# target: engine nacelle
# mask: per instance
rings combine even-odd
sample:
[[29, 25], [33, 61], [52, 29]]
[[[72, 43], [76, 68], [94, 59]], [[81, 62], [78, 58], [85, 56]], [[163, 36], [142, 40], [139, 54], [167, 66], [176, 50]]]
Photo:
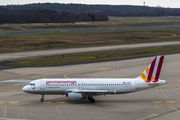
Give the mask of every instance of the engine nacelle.
[[74, 102], [74, 101], [78, 101], [84, 98], [84, 96], [80, 93], [68, 93], [68, 97], [69, 101]]

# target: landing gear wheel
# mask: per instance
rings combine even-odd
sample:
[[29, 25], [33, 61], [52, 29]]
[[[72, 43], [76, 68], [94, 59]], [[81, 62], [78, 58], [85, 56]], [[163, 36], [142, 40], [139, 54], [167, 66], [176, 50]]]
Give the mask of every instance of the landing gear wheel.
[[40, 100], [42, 102], [44, 102], [44, 94], [42, 94], [42, 96]]
[[44, 102], [44, 98], [41, 98], [40, 101], [43, 102]]
[[91, 100], [93, 98], [89, 97], [88, 96], [88, 100]]
[[90, 100], [91, 103], [95, 103], [95, 100], [93, 99]]

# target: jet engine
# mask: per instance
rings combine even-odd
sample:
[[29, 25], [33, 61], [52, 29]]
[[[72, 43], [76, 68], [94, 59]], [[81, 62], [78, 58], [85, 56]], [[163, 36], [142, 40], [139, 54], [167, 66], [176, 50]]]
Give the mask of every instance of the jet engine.
[[80, 93], [68, 93], [68, 98], [70, 102], [79, 101], [79, 100], [87, 98], [88, 97]]

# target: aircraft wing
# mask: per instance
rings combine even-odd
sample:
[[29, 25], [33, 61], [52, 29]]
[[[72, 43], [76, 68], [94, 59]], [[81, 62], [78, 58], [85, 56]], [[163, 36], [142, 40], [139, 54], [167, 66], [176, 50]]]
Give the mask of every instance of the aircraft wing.
[[71, 92], [76, 93], [113, 93], [111, 92], [116, 93], [116, 90], [74, 90]]
[[24, 83], [28, 83], [34, 80], [22, 80], [18, 79], [20, 80], [16, 79], [18, 80], [14, 79], [13, 80], [9, 80], [1, 81], [0, 82], [13, 82]]

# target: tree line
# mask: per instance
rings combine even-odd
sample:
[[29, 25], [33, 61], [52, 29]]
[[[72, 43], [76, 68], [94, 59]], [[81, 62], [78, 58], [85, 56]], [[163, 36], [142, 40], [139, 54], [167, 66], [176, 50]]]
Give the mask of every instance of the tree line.
[[105, 15], [96, 14], [92, 13], [82, 13], [84, 12], [79, 13], [64, 11], [58, 12], [54, 10], [43, 9], [31, 10], [22, 9], [14, 10], [10, 10], [6, 8], [0, 7], [0, 23], [72, 23], [77, 22], [94, 21], [108, 21], [108, 17]]
[[88, 13], [100, 14], [110, 16], [180, 16], [180, 9], [178, 8], [164, 8], [159, 6], [157, 7], [140, 6], [124, 5], [95, 5], [77, 4], [69, 4], [51, 3], [33, 3], [35, 4], [17, 5], [12, 5], [2, 6], [11, 10], [25, 9], [28, 10], [46, 9], [58, 11], [58, 12], [62, 11], [66, 11], [79, 13], [83, 12]]

